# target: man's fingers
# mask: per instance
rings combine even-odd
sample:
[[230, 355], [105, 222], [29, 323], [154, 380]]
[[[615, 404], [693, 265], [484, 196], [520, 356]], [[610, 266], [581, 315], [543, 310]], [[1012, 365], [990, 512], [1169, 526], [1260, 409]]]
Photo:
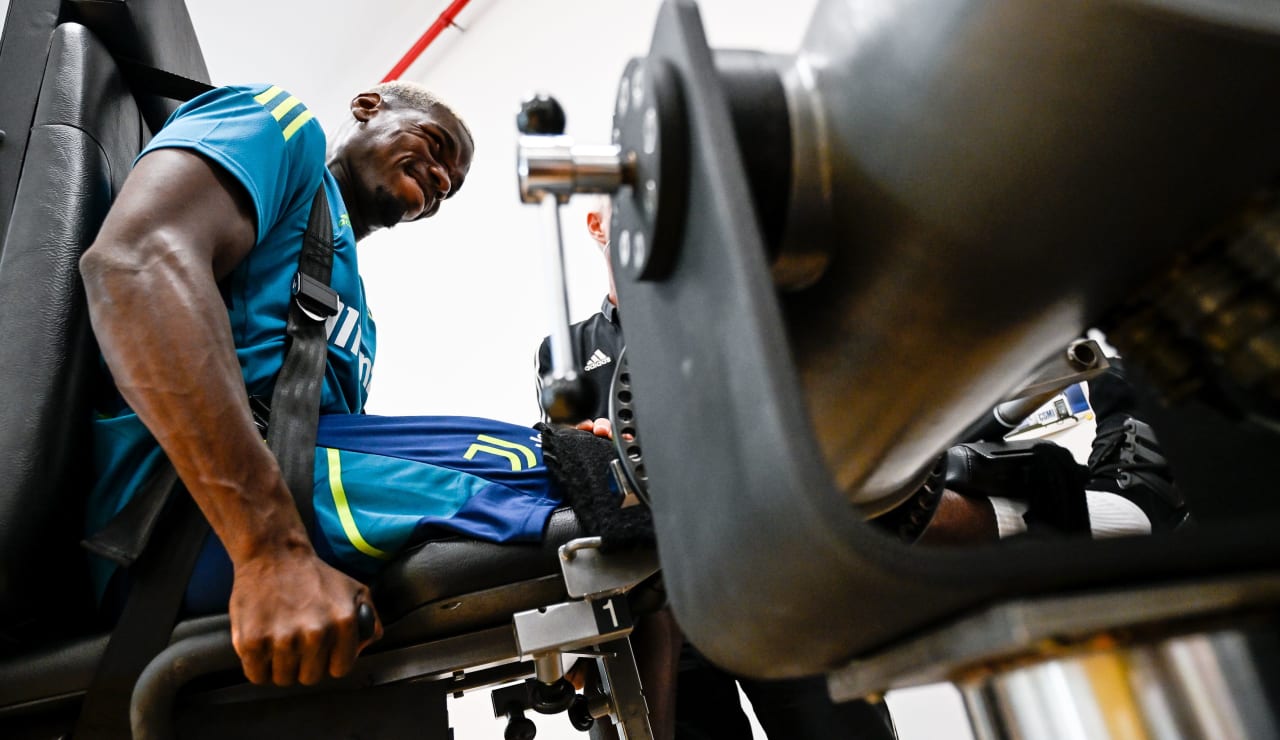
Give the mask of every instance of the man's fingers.
[[265, 684], [271, 680], [270, 662], [268, 658], [271, 654], [269, 644], [264, 637], [247, 638], [233, 629], [233, 645], [241, 661], [246, 678], [253, 684]]
[[361, 647], [355, 616], [355, 604], [346, 617], [335, 623], [333, 648], [329, 656], [328, 669], [329, 675], [336, 678], [346, 675], [351, 669]]
[[611, 423], [608, 418], [601, 417], [593, 420], [588, 419], [579, 422], [573, 427], [578, 430], [590, 432], [597, 436], [612, 439], [612, 432]]
[[304, 685], [313, 685], [324, 679], [328, 673], [331, 660], [331, 653], [335, 640], [336, 630], [331, 627], [321, 627], [305, 631], [302, 638], [301, 661], [298, 671], [298, 681]]
[[279, 637], [272, 641], [271, 662], [271, 681], [278, 686], [291, 686], [298, 680], [299, 666], [301, 662], [300, 645], [297, 636], [288, 635]]
[[[231, 603], [232, 638], [248, 679], [257, 684], [274, 683], [283, 687], [299, 683], [310, 685], [323, 681], [326, 676], [340, 677], [350, 672], [360, 649], [382, 635], [368, 588], [312, 556], [299, 558], [285, 557], [252, 562], [237, 570]], [[363, 604], [364, 620], [358, 620], [357, 612]], [[360, 635], [359, 621], [365, 623], [365, 635]]]

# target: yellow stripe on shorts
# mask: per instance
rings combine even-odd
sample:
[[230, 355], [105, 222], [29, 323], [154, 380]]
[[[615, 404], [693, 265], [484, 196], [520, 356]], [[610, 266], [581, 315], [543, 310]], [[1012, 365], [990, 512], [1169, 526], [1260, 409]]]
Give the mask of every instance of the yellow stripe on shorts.
[[329, 483], [336, 510], [345, 535], [354, 547], [363, 554], [379, 559], [390, 559], [392, 555], [373, 546], [364, 539], [356, 524], [348, 503], [341, 477], [340, 451], [332, 448], [326, 448], [329, 471]]

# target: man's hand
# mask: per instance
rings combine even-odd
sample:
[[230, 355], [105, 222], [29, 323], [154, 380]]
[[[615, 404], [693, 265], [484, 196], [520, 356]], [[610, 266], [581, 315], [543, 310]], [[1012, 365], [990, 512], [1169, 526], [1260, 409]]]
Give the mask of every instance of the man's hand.
[[575, 425], [575, 429], [591, 432], [596, 436], [612, 439], [612, 433], [611, 422], [606, 418], [600, 418], [593, 420], [584, 420]]
[[313, 685], [327, 676], [341, 677], [350, 671], [359, 652], [382, 635], [382, 624], [376, 619], [372, 638], [363, 641], [359, 639], [356, 615], [359, 604], [373, 604], [367, 587], [331, 568], [306, 548], [299, 551], [254, 558], [236, 566], [230, 609], [233, 643], [242, 663], [246, 677], [255, 684], [273, 683], [281, 687], [297, 683]]

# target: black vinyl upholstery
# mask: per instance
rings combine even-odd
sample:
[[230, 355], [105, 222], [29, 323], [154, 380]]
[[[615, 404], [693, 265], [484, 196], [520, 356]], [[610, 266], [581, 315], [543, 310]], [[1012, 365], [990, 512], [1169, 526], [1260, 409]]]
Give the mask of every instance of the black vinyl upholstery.
[[0, 648], [14, 648], [46, 631], [65, 629], [65, 622], [88, 611], [82, 554], [76, 544], [81, 537], [81, 513], [92, 456], [87, 435], [91, 385], [98, 354], [90, 333], [77, 259], [92, 240], [142, 143], [143, 125], [136, 106], [105, 47], [83, 25], [63, 24], [55, 32], [0, 264], [0, 293], [5, 299], [0, 328], [5, 344], [0, 356], [0, 454], [8, 473], [0, 479]]
[[375, 597], [383, 621], [392, 621], [423, 605], [443, 599], [552, 575], [559, 576], [558, 547], [573, 538], [585, 536], [572, 509], [562, 508], [552, 514], [541, 543], [498, 545], [460, 537], [428, 542], [413, 549], [390, 564], [375, 586]]
[[[68, 0], [66, 19], [79, 22], [90, 28], [105, 44], [113, 56], [203, 82], [209, 82], [208, 71], [185, 3], [173, 0]], [[143, 118], [152, 132], [156, 131], [181, 102], [150, 94], [144, 89], [134, 89], [135, 97]]]
[[[571, 539], [584, 535], [571, 509], [559, 509], [553, 514], [541, 543], [499, 545], [459, 537], [425, 543], [393, 561], [375, 586], [375, 600], [387, 630], [384, 639], [373, 647], [374, 651], [425, 642], [511, 622], [513, 612], [563, 601], [566, 597], [558, 561], [558, 547]], [[83, 692], [107, 643], [105, 634], [44, 648], [38, 652], [0, 660], [0, 731], [7, 712], [22, 713], [29, 705]], [[227, 628], [225, 615], [188, 620], [175, 627], [173, 640]]]
[[[6, 134], [0, 147], [0, 237], [7, 229], [27, 151], [26, 132], [32, 123], [32, 114], [43, 86], [43, 74], [55, 31], [62, 23], [77, 22], [89, 28], [114, 56], [201, 81], [209, 81], [208, 73], [190, 17], [182, 0], [10, 0], [0, 53], [0, 127]], [[155, 131], [179, 103], [141, 90], [133, 91], [150, 129]]]

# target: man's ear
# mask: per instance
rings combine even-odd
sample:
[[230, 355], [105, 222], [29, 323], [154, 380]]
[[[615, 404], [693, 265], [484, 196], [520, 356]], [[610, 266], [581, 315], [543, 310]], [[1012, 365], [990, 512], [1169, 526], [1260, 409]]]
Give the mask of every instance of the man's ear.
[[603, 220], [601, 214], [595, 211], [592, 211], [587, 214], [587, 224], [588, 230], [592, 237], [602, 246], [607, 243], [609, 236], [603, 229]]
[[351, 101], [351, 111], [354, 118], [361, 122], [366, 122], [374, 116], [381, 107], [382, 99], [380, 94], [372, 92], [366, 92], [358, 95]]

